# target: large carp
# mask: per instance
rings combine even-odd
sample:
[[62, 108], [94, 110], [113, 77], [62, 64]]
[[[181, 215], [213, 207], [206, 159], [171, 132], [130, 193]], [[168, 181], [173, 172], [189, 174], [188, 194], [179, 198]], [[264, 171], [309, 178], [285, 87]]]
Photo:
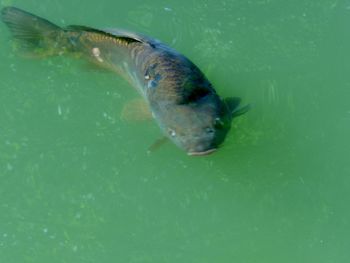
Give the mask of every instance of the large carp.
[[4, 7], [1, 12], [1, 19], [8, 27], [21, 48], [33, 55], [41, 57], [70, 54], [86, 59], [102, 67], [107, 68], [118, 73], [128, 80], [138, 91], [145, 100], [156, 122], [167, 137], [190, 155], [204, 155], [214, 152], [223, 142], [231, 126], [232, 118], [245, 112], [246, 108], [238, 110], [240, 100], [236, 98], [221, 99], [216, 92], [211, 84], [198, 67], [187, 58], [168, 46], [155, 39], [139, 34], [117, 29], [97, 29], [89, 27], [72, 25], [63, 28], [35, 15], [14, 7]]

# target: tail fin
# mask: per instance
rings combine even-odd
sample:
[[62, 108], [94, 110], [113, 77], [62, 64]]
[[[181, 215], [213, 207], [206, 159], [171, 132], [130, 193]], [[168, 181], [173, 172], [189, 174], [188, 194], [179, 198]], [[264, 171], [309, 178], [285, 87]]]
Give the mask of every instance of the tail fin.
[[1, 10], [1, 20], [7, 25], [20, 49], [28, 55], [39, 56], [47, 56], [59, 54], [62, 50], [60, 47], [60, 37], [64, 32], [64, 30], [49, 21], [17, 8], [13, 7], [6, 7]]

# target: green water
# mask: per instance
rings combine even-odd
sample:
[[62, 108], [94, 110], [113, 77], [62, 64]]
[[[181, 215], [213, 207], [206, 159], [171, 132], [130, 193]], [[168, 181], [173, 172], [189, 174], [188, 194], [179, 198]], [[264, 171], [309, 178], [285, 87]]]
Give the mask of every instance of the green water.
[[97, 263], [169, 263], [232, 263], [297, 263], [349, 263], [350, 231], [350, 139], [350, 1], [326, 0], [287, 1], [279, 0], [203, 0], [143, 1], [2, 0], [1, 5], [15, 5], [45, 17], [61, 25], [80, 24], [98, 27], [121, 27], [148, 34], [164, 41], [189, 57], [203, 70], [222, 96], [238, 96], [253, 106], [249, 113], [235, 120], [224, 146], [217, 153], [203, 158], [190, 157], [170, 143], [149, 155], [146, 150], [162, 134], [153, 122], [133, 122], [121, 120], [120, 114], [126, 103], [137, 97], [136, 92], [118, 76], [88, 68], [81, 62], [64, 58], [53, 58], [46, 60], [31, 60], [19, 57], [12, 48], [9, 34], [4, 24], [0, 28], [0, 263], [88, 262]]

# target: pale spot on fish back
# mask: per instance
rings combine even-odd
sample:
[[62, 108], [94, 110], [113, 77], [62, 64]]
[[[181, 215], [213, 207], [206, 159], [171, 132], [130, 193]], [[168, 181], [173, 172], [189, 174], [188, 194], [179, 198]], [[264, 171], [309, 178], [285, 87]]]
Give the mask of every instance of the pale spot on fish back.
[[98, 47], [94, 47], [92, 50], [92, 54], [98, 61], [102, 63], [103, 61], [103, 60], [100, 55], [101, 55], [101, 52], [99, 48]]
[[93, 55], [97, 57], [100, 56], [100, 52], [99, 48], [95, 47], [92, 49], [92, 51]]

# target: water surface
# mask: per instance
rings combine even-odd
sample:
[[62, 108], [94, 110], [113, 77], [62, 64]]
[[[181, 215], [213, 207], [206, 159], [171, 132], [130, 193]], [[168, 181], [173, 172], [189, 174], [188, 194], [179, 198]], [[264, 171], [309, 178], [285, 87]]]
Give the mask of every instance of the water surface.
[[147, 155], [147, 148], [162, 135], [154, 122], [129, 122], [121, 119], [120, 114], [125, 104], [139, 95], [116, 75], [88, 68], [84, 63], [66, 58], [51, 58], [47, 60], [27, 60], [15, 54], [5, 25], [0, 25], [0, 70], [1, 74], [0, 107], [0, 262], [14, 263], [31, 262], [129, 262], [146, 263], [163, 262], [220, 263], [241, 262], [258, 263], [289, 262], [346, 263], [349, 257], [350, 235], [349, 191], [350, 187], [350, 73], [350, 2], [333, 0], [289, 2], [278, 0], [244, 1], [205, 0], [149, 1], [86, 1], [68, 0], [53, 1], [17, 0], [1, 0], [1, 6], [14, 5], [43, 16], [61, 25], [78, 24], [100, 27], [120, 27], [142, 32], [162, 40], [188, 56], [203, 70], [222, 96], [238, 96], [253, 106], [250, 112], [236, 120], [224, 146], [215, 154], [201, 158], [189, 157], [170, 143]]

